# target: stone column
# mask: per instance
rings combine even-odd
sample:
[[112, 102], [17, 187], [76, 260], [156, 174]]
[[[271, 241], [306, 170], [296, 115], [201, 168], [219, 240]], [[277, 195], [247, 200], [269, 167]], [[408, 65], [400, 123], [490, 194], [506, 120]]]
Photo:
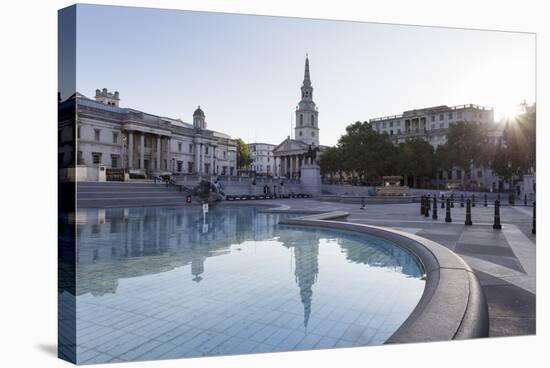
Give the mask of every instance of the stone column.
[[171, 172], [172, 168], [168, 168], [171, 164], [171, 158], [172, 160], [171, 153], [171, 137], [167, 137], [166, 140], [166, 160], [167, 170]]
[[140, 138], [140, 152], [139, 165], [140, 169], [144, 169], [144, 148], [145, 150], [144, 143], [144, 133], [141, 133]]
[[128, 154], [128, 168], [131, 169], [133, 168], [133, 131], [129, 131], [128, 134]]
[[294, 155], [291, 155], [290, 158], [290, 176], [289, 176], [292, 180], [294, 169], [295, 171]]
[[211, 174], [213, 175], [215, 174], [214, 157], [215, 150], [215, 146], [210, 146], [210, 158]]
[[204, 150], [204, 146], [201, 142], [200, 148], [199, 161], [199, 173], [202, 174], [204, 173], [204, 154], [205, 156]]
[[195, 145], [195, 160], [194, 158], [195, 164], [195, 173], [199, 173], [200, 154], [200, 143], [196, 142]]
[[156, 159], [157, 163], [155, 169], [160, 170], [161, 170], [162, 165], [161, 160], [161, 137], [159, 134], [157, 137], [157, 144]]

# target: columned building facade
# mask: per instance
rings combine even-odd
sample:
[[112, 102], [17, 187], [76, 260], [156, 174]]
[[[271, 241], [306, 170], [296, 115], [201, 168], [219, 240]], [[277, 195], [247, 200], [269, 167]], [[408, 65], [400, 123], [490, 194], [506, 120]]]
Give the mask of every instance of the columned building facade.
[[92, 100], [78, 93], [72, 97], [77, 106], [77, 166], [78, 180], [87, 180], [87, 170], [92, 172], [100, 167], [107, 169], [124, 169], [132, 175], [142, 177], [148, 177], [166, 174], [236, 175], [236, 142], [228, 135], [208, 129], [204, 112], [199, 106], [193, 114], [193, 125], [181, 120], [159, 116], [128, 108], [119, 108], [119, 92], [111, 93], [104, 89], [102, 91], [96, 90], [96, 99]]

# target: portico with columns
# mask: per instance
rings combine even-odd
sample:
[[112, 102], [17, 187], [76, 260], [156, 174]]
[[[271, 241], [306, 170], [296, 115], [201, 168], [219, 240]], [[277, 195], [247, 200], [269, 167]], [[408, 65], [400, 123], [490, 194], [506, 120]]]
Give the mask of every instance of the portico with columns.
[[126, 154], [126, 168], [133, 171], [139, 171], [143, 173], [153, 173], [166, 172], [171, 170], [170, 164], [171, 158], [170, 154], [171, 138], [171, 132], [162, 130], [141, 127], [134, 125], [128, 125], [123, 127], [123, 137], [122, 142], [123, 146], [123, 150]]

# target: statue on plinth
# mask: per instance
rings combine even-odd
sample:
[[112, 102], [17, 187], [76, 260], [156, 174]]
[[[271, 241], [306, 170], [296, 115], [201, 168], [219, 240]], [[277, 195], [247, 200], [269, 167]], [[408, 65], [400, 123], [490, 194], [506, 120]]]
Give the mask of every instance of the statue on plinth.
[[313, 145], [309, 144], [308, 150], [304, 157], [306, 158], [306, 163], [308, 163], [307, 161], [308, 157], [310, 160], [309, 164], [315, 164], [315, 160], [318, 152], [319, 152], [319, 147], [313, 147], [311, 146]]

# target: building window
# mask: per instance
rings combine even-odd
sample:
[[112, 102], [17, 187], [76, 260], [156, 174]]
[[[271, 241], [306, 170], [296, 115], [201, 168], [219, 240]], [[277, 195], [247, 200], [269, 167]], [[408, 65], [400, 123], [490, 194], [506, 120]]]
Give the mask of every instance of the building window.
[[448, 180], [452, 180], [452, 170], [448, 170], [447, 173], [447, 178]]
[[300, 126], [303, 126], [303, 114], [300, 114], [299, 121], [300, 119]]
[[193, 173], [194, 171], [194, 163], [192, 162], [188, 162], [188, 173]]
[[183, 162], [184, 161], [177, 161], [177, 170], [178, 172], [182, 172]]
[[314, 115], [311, 115], [311, 125], [314, 126], [315, 119]]
[[482, 170], [478, 170], [477, 172], [477, 176], [479, 179], [482, 178]]
[[299, 136], [301, 137], [303, 135], [301, 130], [300, 132], [299, 130]]
[[315, 137], [315, 132], [311, 132], [311, 136], [314, 137]]
[[440, 123], [439, 126], [440, 129], [443, 129], [444, 127], [444, 123]]
[[114, 168], [118, 168], [119, 159], [119, 155], [111, 155], [111, 167]]
[[453, 119], [453, 114], [451, 111], [448, 115], [449, 120], [450, 119]]
[[389, 124], [389, 127], [393, 127], [393, 123], [394, 124], [392, 120]]
[[209, 148], [207, 145], [205, 148], [205, 155], [208, 155], [209, 153]]
[[101, 164], [101, 161], [102, 153], [94, 152], [92, 152], [92, 163], [95, 164]]
[[385, 121], [382, 125], [382, 129], [383, 127], [385, 130], [386, 126], [386, 124]]
[[431, 117], [431, 121], [434, 122], [435, 120], [435, 115], [432, 115]]
[[459, 181], [462, 177], [462, 173], [460, 169], [457, 169], [456, 172], [456, 177]]
[[77, 154], [77, 165], [82, 165], [84, 164], [83, 153], [82, 151], [78, 151]]
[[182, 143], [178, 143], [178, 152], [182, 152]]
[[462, 111], [458, 111], [460, 112], [457, 112], [457, 118], [462, 118]]
[[193, 144], [189, 144], [189, 153], [193, 153]]
[[100, 129], [94, 129], [94, 137], [95, 141], [100, 141]]
[[77, 138], [80, 139], [81, 137], [81, 128], [79, 125], [77, 128]]
[[226, 151], [223, 151], [223, 157], [225, 160], [226, 156]]
[[117, 132], [113, 132], [112, 137], [113, 142], [111, 143], [115, 144], [118, 143], [118, 134]]
[[440, 121], [444, 120], [444, 115], [442, 114], [439, 115], [439, 119]]

